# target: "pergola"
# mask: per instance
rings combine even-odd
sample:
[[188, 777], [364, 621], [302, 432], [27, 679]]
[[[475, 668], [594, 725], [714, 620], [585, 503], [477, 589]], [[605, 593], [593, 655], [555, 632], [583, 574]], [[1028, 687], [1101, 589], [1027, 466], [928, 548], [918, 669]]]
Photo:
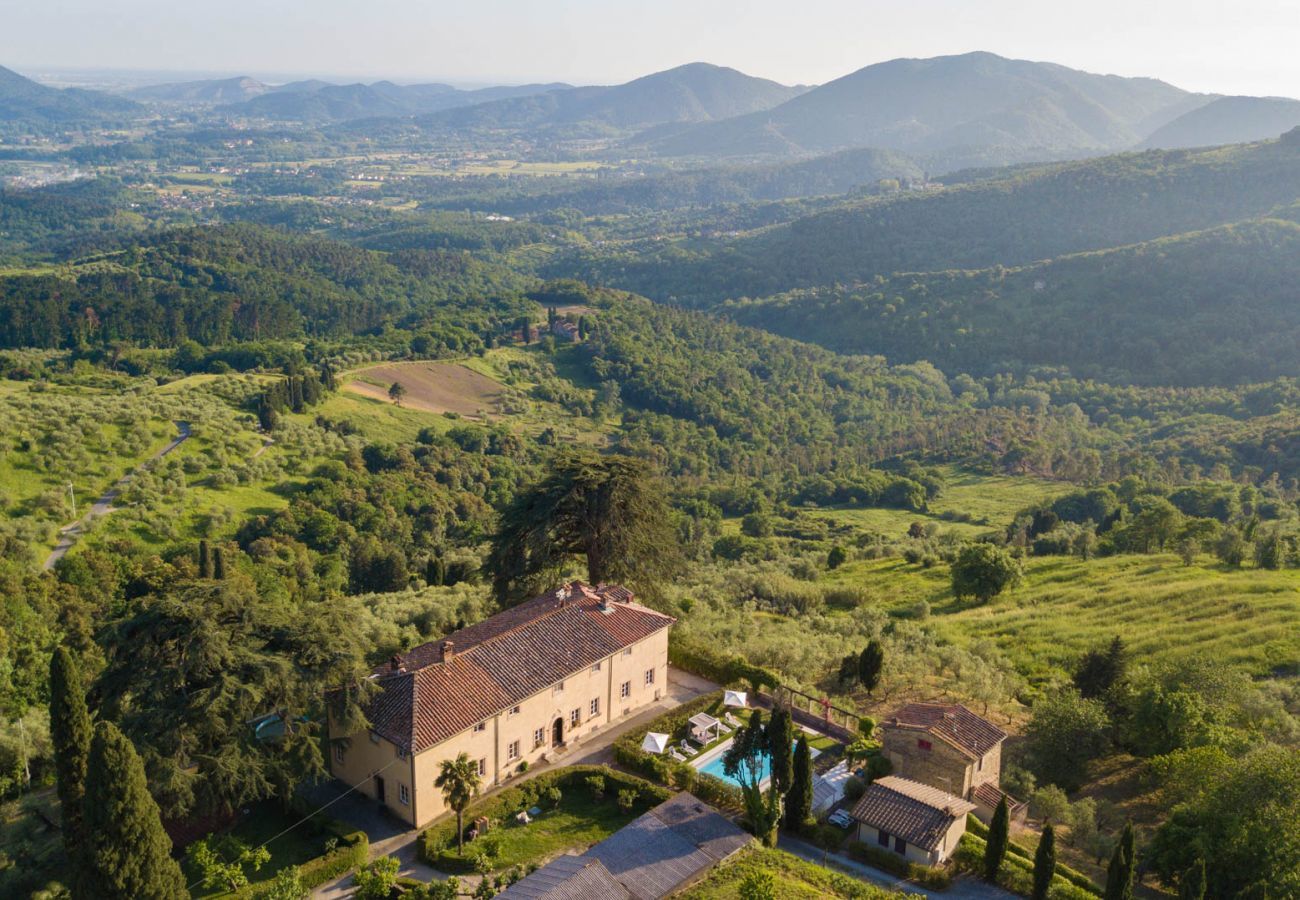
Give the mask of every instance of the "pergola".
[[692, 727], [692, 737], [697, 743], [707, 744], [719, 737], [721, 722], [709, 714], [701, 712], [690, 718], [689, 722]]

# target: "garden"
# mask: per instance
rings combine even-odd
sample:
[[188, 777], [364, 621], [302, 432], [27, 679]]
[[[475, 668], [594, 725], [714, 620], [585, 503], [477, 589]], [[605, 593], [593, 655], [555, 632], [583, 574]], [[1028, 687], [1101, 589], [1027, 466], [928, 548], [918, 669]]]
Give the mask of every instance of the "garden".
[[466, 830], [471, 833], [480, 819], [488, 819], [488, 830], [459, 846], [454, 819], [428, 828], [421, 836], [419, 846], [420, 859], [440, 871], [457, 874], [495, 872], [538, 865], [568, 850], [583, 850], [603, 840], [670, 796], [670, 792], [645, 780], [601, 766], [574, 766], [543, 774], [470, 805], [463, 814]]

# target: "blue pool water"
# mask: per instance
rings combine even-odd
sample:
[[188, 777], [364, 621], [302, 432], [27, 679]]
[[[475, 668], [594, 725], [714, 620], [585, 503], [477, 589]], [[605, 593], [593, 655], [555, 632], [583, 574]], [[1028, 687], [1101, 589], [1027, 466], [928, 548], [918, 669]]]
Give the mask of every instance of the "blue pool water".
[[[710, 775], [730, 784], [740, 786], [740, 782], [725, 772], [723, 754], [719, 754], [699, 768], [700, 772]], [[770, 758], [765, 754], [762, 758], [760, 785], [766, 783], [770, 776]]]

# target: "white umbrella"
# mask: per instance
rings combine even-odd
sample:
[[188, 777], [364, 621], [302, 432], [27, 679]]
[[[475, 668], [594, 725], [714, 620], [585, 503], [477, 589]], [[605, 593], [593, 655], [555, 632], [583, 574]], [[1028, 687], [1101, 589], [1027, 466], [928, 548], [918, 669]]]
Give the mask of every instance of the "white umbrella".
[[747, 706], [747, 693], [742, 691], [727, 690], [724, 695], [724, 705], [731, 707], [740, 707], [742, 708]]
[[661, 754], [666, 750], [669, 740], [669, 735], [661, 733], [648, 732], [645, 736], [641, 745], [642, 750], [650, 753]]

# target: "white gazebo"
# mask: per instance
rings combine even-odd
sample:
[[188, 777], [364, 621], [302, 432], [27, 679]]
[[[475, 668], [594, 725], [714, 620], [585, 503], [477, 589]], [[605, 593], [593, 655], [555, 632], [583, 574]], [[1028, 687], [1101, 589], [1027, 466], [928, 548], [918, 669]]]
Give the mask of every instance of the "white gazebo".
[[724, 705], [730, 707], [747, 708], [747, 693], [743, 691], [726, 690], [724, 696]]
[[705, 745], [717, 739], [720, 735], [721, 721], [706, 713], [702, 712], [690, 717], [689, 722], [692, 728], [691, 735], [693, 740], [700, 744]]
[[648, 732], [645, 736], [641, 745], [641, 749], [646, 752], [657, 754], [662, 754], [666, 751], [669, 741], [669, 735], [664, 733]]

